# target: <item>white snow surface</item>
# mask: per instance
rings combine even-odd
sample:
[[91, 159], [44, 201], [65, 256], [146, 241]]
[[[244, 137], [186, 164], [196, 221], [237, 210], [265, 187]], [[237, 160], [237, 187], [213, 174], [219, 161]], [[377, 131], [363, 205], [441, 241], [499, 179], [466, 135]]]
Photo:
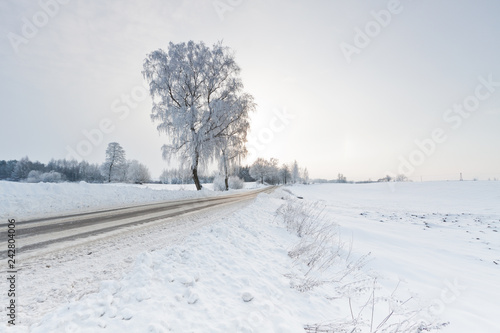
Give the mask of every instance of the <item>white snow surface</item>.
[[[287, 253], [301, 240], [286, 229], [276, 210], [286, 202], [301, 203], [318, 202], [323, 208], [323, 220], [338, 226], [340, 239], [352, 242], [352, 258], [358, 258], [370, 252], [370, 259], [358, 275], [371, 282], [359, 282], [357, 293], [351, 296], [353, 313], [370, 322], [372, 303], [367, 306], [370, 295], [376, 296], [373, 306], [375, 328], [389, 313], [411, 297], [407, 304], [415, 320], [448, 324], [435, 332], [498, 332], [500, 260], [500, 182], [431, 182], [425, 183], [371, 184], [331, 184], [283, 187], [272, 194], [261, 194], [250, 204], [241, 203], [183, 218], [171, 224], [161, 225], [34, 258], [20, 263], [18, 307], [18, 321], [15, 328], [5, 326], [5, 319], [0, 326], [1, 332], [304, 332], [304, 325], [347, 321], [351, 318], [348, 298], [329, 298], [342, 284], [322, 286], [303, 293], [293, 288], [289, 276], [300, 275], [304, 267], [294, 263]], [[72, 202], [77, 198], [68, 189], [64, 201]], [[37, 207], [35, 198], [23, 202]], [[361, 332], [370, 332], [369, 327], [359, 326]], [[303, 200], [293, 199], [293, 195], [302, 196]], [[2, 307], [0, 317], [7, 317]], [[375, 278], [377, 287], [370, 288]], [[7, 302], [2, 292], [2, 305]], [[115, 186], [125, 192], [130, 189]]]
[[498, 318], [500, 311], [500, 229], [500, 181], [467, 182], [450, 182], [397, 183], [383, 184], [339, 184], [293, 187], [292, 191], [308, 200], [325, 200], [326, 214], [339, 224], [342, 234], [354, 239], [354, 251], [358, 253], [371, 252], [371, 260], [366, 268], [376, 271], [380, 282], [387, 290], [401, 282], [398, 290], [404, 288], [418, 294], [424, 309], [424, 320], [429, 315], [437, 316], [441, 321], [451, 323], [440, 332], [500, 332], [500, 322]]

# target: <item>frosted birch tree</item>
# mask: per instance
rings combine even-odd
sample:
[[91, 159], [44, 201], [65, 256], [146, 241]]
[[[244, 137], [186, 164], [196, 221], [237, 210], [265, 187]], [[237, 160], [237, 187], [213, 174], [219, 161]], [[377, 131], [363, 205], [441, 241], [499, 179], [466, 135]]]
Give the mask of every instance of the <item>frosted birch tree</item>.
[[123, 169], [126, 164], [125, 151], [119, 143], [115, 142], [110, 142], [106, 150], [106, 160], [103, 166], [103, 174], [107, 179], [108, 182], [121, 179], [121, 173]]
[[167, 51], [160, 49], [148, 54], [143, 65], [143, 74], [148, 83], [153, 103], [151, 118], [157, 125], [158, 132], [168, 135], [168, 142], [162, 148], [163, 157], [169, 162], [175, 155], [183, 165], [190, 167], [195, 185], [198, 190], [202, 188], [198, 176], [199, 164], [208, 162], [219, 156], [232, 132], [237, 129], [241, 130], [246, 127], [241, 125], [248, 117], [248, 112], [254, 108], [253, 100], [250, 95], [243, 93], [243, 85], [239, 75], [240, 69], [235, 61], [233, 52], [220, 42], [208, 48], [203, 42], [197, 43], [190, 41], [188, 43], [170, 44]]

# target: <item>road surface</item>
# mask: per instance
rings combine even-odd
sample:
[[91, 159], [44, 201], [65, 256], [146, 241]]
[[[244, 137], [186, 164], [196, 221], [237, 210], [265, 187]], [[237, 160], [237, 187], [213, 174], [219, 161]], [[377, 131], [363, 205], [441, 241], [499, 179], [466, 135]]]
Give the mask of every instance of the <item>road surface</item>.
[[[65, 215], [22, 221], [16, 221], [16, 252], [23, 252], [36, 250], [59, 243], [82, 239], [91, 239], [95, 236], [117, 231], [118, 230], [139, 225], [147, 224], [154, 221], [163, 220], [215, 207], [253, 199], [261, 192], [273, 192], [274, 186], [260, 189], [247, 191], [239, 193], [214, 197], [181, 200], [111, 209], [69, 215]], [[7, 253], [2, 253], [1, 257], [5, 258]]]

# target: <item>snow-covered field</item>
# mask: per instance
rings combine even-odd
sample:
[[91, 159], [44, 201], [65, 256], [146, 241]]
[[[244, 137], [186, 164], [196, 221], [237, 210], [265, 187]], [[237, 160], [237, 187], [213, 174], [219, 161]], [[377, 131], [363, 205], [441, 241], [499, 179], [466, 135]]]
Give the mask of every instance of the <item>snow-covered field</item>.
[[366, 267], [373, 270], [379, 277], [378, 282], [387, 290], [399, 284], [398, 290], [404, 289], [416, 294], [423, 307], [427, 307], [423, 315], [436, 317], [443, 322], [451, 322], [442, 332], [500, 332], [500, 323], [498, 319], [500, 312], [500, 289], [498, 285], [500, 278], [500, 182], [439, 182], [353, 185], [343, 184], [294, 187], [292, 191], [308, 200], [325, 200], [326, 214], [339, 224], [342, 235], [354, 239], [354, 251], [358, 253], [371, 252], [372, 259]]
[[[332, 184], [286, 187], [269, 194], [262, 194], [251, 204], [239, 204], [183, 218], [172, 225], [156, 226], [131, 234], [72, 248], [64, 253], [52, 253], [20, 263], [18, 323], [15, 328], [0, 325], [3, 332], [304, 332], [304, 325], [333, 325], [337, 332], [351, 332], [354, 323], [363, 332], [399, 327], [401, 332], [411, 332], [403, 329], [424, 322], [431, 331], [448, 332], [498, 332], [500, 260], [500, 182], [430, 182], [426, 183], [401, 183], [391, 187], [386, 184]], [[322, 228], [323, 235], [334, 235], [323, 239], [320, 233], [302, 231], [302, 237], [284, 223], [284, 207], [291, 207], [296, 221], [304, 221], [303, 212], [313, 213], [309, 221], [333, 228]], [[333, 254], [315, 258], [331, 260], [329, 267], [319, 269], [304, 253], [311, 253], [307, 247]], [[68, 188], [65, 201], [77, 200], [76, 190]], [[109, 205], [113, 199], [103, 195], [99, 202]], [[24, 204], [37, 207], [36, 199], [25, 199]], [[131, 189], [115, 186], [118, 195]], [[365, 265], [355, 263], [369, 253]], [[57, 206], [37, 210], [48, 214]], [[6, 318], [3, 307], [0, 316]], [[12, 199], [7, 207], [14, 207]]]

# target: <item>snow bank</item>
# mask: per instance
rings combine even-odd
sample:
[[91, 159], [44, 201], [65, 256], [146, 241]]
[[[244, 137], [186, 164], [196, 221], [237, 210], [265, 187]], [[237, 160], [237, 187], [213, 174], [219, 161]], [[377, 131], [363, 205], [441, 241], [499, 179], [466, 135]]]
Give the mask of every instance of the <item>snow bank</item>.
[[65, 331], [86, 332], [265, 332], [303, 332], [304, 322], [325, 320], [332, 314], [328, 301], [322, 297], [300, 293], [290, 287], [289, 281], [285, 276], [292, 268], [287, 251], [296, 238], [274, 223], [274, 213], [283, 200], [262, 194], [252, 205], [213, 225], [204, 228], [192, 234], [180, 245], [168, 247], [162, 250], [140, 254], [132, 270], [120, 280], [104, 281], [98, 293], [88, 295], [81, 300], [61, 307], [44, 318], [40, 324], [31, 326], [31, 332], [61, 332]]
[[[62, 212], [80, 211], [99, 209], [114, 206], [149, 203], [167, 200], [173, 200], [202, 197], [225, 194], [229, 192], [211, 192], [211, 184], [207, 184], [201, 191], [196, 191], [194, 185], [173, 185], [151, 184], [138, 185], [126, 184], [89, 184], [84, 182], [78, 183], [23, 183], [0, 181], [0, 213], [2, 217], [17, 218], [24, 218]], [[253, 183], [249, 183], [247, 188], [252, 188]]]

